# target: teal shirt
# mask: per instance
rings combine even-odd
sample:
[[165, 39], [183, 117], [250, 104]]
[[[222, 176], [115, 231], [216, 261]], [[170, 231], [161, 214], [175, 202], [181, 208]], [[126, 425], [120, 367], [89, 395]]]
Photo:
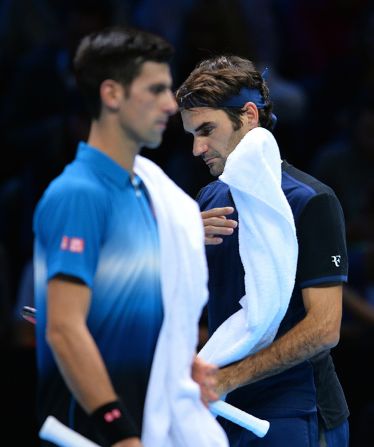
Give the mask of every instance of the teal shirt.
[[[141, 425], [144, 401], [154, 352], [163, 317], [160, 277], [159, 244], [157, 224], [151, 208], [146, 189], [140, 178], [136, 176], [132, 181], [127, 171], [103, 153], [80, 142], [76, 158], [49, 186], [37, 206], [34, 218], [35, 248], [34, 258], [35, 272], [35, 296], [38, 315], [37, 332], [37, 361], [40, 384], [40, 396], [39, 415], [42, 423], [48, 415], [53, 414], [62, 422], [94, 439], [88, 427], [85, 414], [76, 405], [62, 380], [50, 349], [45, 340], [46, 318], [46, 286], [48, 280], [58, 274], [67, 274], [81, 279], [93, 291], [87, 323], [107, 367], [116, 391], [137, 422]], [[65, 318], [69, 318], [68, 307]], [[55, 395], [49, 396], [51, 389]]]

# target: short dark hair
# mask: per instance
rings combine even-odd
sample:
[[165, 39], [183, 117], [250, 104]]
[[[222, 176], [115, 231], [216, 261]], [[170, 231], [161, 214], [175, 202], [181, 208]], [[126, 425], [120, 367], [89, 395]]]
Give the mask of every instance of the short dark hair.
[[235, 131], [241, 127], [241, 122], [240, 117], [244, 112], [239, 106], [238, 108], [219, 106], [233, 96], [239, 94], [241, 88], [246, 87], [258, 90], [263, 98], [264, 107], [259, 110], [259, 121], [261, 126], [270, 130], [273, 126], [272, 115], [272, 103], [269, 96], [269, 90], [262, 76], [255, 68], [254, 64], [249, 60], [237, 56], [229, 55], [217, 56], [203, 61], [199, 63], [179, 88], [176, 93], [176, 99], [179, 106], [180, 110], [201, 107], [209, 107], [215, 109], [221, 109], [226, 112], [233, 124]]
[[130, 85], [140, 72], [142, 64], [148, 61], [164, 63], [168, 63], [174, 52], [172, 45], [159, 36], [154, 34], [133, 28], [117, 27], [107, 28], [84, 37], [78, 46], [73, 63], [76, 81], [92, 117], [96, 118], [100, 115], [101, 105], [99, 90], [101, 83], [107, 79], [112, 79], [120, 83], [125, 87]]

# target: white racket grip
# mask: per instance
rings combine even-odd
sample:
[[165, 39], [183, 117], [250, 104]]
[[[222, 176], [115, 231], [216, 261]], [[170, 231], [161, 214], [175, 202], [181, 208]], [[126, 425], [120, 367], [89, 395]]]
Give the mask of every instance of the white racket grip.
[[89, 440], [80, 434], [76, 432], [60, 422], [55, 417], [50, 415], [46, 419], [43, 424], [39, 432], [39, 437], [44, 440], [52, 442], [61, 447], [100, 447], [99, 445]]
[[251, 431], [259, 437], [264, 437], [268, 431], [270, 424], [267, 420], [260, 419], [255, 417], [248, 413], [222, 400], [218, 400], [209, 404], [210, 411], [215, 415], [223, 417]]

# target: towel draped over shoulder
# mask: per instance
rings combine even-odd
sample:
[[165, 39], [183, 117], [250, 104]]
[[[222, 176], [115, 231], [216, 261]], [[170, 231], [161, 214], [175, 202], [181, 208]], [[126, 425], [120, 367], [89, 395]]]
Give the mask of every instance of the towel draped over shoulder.
[[208, 299], [207, 280], [207, 268], [205, 255], [203, 223], [197, 203], [185, 193], [153, 162], [141, 156], [136, 156], [134, 170], [140, 176], [148, 190], [157, 221], [160, 243], [161, 284], [164, 310], [164, 317], [154, 356], [145, 404], [142, 435], [142, 443], [147, 447], [228, 447], [227, 437], [215, 418], [200, 400], [200, 388], [191, 377], [191, 369], [198, 342], [198, 326], [202, 310]]

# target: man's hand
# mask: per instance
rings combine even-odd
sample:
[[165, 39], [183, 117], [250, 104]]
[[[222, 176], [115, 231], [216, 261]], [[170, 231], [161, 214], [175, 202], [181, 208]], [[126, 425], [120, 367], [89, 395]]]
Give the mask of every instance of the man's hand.
[[218, 369], [215, 365], [210, 364], [199, 358], [196, 356], [192, 366], [192, 376], [193, 380], [199, 384], [200, 388], [201, 395], [201, 399], [206, 407], [210, 402], [218, 400], [219, 396], [216, 391], [216, 373]]
[[112, 447], [143, 447], [143, 445], [140, 440], [139, 438], [133, 437], [122, 441], [120, 441], [114, 444]]
[[223, 239], [221, 236], [231, 235], [237, 226], [237, 221], [231, 219], [227, 219], [226, 216], [231, 214], [234, 212], [234, 208], [230, 207], [224, 207], [220, 208], [213, 208], [209, 210], [201, 212], [201, 214], [203, 221], [205, 236], [205, 245], [217, 245], [222, 243]]

